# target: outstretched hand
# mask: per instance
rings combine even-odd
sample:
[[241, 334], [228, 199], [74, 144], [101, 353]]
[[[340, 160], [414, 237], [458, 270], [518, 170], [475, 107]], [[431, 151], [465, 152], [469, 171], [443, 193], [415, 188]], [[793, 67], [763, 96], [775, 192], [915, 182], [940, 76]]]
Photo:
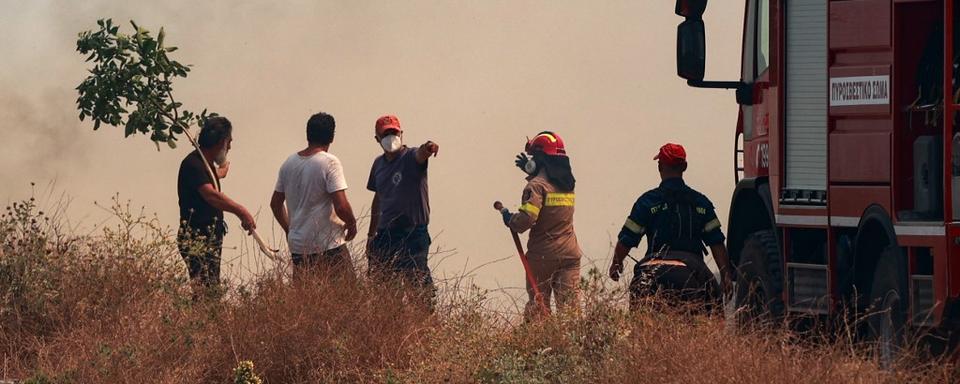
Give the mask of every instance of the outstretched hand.
[[427, 152], [431, 155], [435, 157], [438, 155], [439, 149], [439, 145], [431, 141], [427, 141], [423, 146]]
[[417, 149], [416, 155], [416, 159], [419, 164], [426, 164], [427, 160], [432, 156], [437, 157], [439, 150], [439, 145], [431, 141], [427, 141]]

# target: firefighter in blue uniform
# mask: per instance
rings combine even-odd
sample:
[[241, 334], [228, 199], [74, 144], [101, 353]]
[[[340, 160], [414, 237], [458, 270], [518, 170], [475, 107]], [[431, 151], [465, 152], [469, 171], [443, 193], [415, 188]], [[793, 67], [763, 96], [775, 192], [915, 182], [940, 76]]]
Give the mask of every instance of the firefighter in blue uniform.
[[633, 279], [630, 284], [631, 309], [635, 309], [641, 298], [654, 294], [663, 295], [670, 299], [695, 304], [704, 304], [707, 310], [718, 309], [722, 303], [721, 289], [704, 261], [706, 246], [710, 250], [720, 270], [723, 293], [730, 293], [732, 274], [720, 222], [710, 201], [703, 195], [686, 185], [682, 177], [687, 168], [685, 148], [674, 143], [662, 146], [656, 158], [662, 181], [659, 187], [645, 193], [636, 201], [619, 235], [609, 275], [614, 281], [618, 281], [624, 269], [623, 262], [632, 248], [638, 247], [642, 238], [647, 236], [648, 248], [646, 254], [635, 266]]

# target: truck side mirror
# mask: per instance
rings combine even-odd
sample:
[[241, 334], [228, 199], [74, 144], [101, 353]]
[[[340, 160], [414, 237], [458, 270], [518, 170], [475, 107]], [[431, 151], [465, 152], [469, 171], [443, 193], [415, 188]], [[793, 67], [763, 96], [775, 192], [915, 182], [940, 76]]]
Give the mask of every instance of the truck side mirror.
[[677, 72], [680, 77], [690, 81], [702, 81], [705, 74], [706, 51], [705, 44], [705, 27], [702, 19], [692, 19], [688, 18], [678, 26], [677, 39]]

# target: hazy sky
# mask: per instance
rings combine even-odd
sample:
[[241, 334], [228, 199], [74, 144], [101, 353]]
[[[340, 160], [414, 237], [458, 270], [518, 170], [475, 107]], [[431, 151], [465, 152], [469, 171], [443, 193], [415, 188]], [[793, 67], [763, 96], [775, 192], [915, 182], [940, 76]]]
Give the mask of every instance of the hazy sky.
[[[373, 158], [382, 152], [373, 138], [374, 119], [383, 114], [397, 114], [405, 131], [405, 141], [413, 146], [431, 138], [442, 146], [438, 157], [430, 162], [433, 247], [455, 252], [434, 268], [440, 278], [515, 254], [510, 237], [490, 205], [498, 198], [514, 209], [518, 204], [525, 177], [512, 163], [528, 137], [552, 129], [564, 137], [578, 183], [575, 225], [585, 255], [584, 272], [593, 263], [606, 270], [615, 237], [636, 197], [659, 182], [653, 155], [665, 141], [679, 142], [688, 149], [690, 168], [686, 180], [711, 198], [725, 222], [732, 188], [732, 149], [737, 110], [732, 91], [690, 89], [675, 75], [675, 32], [681, 18], [674, 15], [672, 0], [610, 1], [203, 1], [0, 1], [0, 46], [3, 52], [0, 79], [0, 199], [11, 201], [29, 197], [31, 180], [44, 187], [55, 180], [55, 192], [71, 196], [70, 218], [92, 226], [106, 216], [92, 201], [107, 201], [115, 194], [155, 213], [172, 227], [177, 221], [176, 174], [188, 146], [158, 151], [144, 135], [123, 140], [122, 128], [104, 127], [98, 132], [77, 120], [75, 86], [84, 78], [86, 65], [74, 49], [78, 31], [95, 28], [98, 17], [123, 22], [132, 19], [151, 31], [165, 26], [167, 42], [180, 47], [174, 58], [194, 66], [190, 76], [174, 84], [176, 96], [191, 109], [209, 108], [230, 118], [235, 128], [231, 171], [223, 191], [258, 214], [261, 233], [280, 233], [267, 207], [279, 166], [287, 156], [305, 146], [304, 123], [313, 112], [326, 111], [337, 119], [337, 137], [331, 151], [342, 160], [350, 188], [347, 194], [358, 213], [368, 210], [372, 194], [364, 189]], [[713, 2], [705, 17], [708, 40], [707, 79], [738, 80], [743, 5], [738, 1]], [[523, 272], [516, 258], [479, 268], [474, 281], [483, 288], [522, 287]], [[235, 216], [227, 247], [237, 247], [244, 239]], [[224, 259], [239, 263], [239, 250], [226, 249]], [[238, 268], [224, 267], [236, 276]]]

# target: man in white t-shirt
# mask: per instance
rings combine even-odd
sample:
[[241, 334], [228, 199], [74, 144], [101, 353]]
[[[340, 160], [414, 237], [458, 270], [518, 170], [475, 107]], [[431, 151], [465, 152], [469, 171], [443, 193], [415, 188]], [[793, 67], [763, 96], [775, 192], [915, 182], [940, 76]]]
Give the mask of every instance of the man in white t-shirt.
[[314, 115], [308, 120], [306, 129], [308, 147], [292, 155], [281, 166], [275, 190], [270, 204], [275, 217], [286, 233], [296, 276], [307, 270], [321, 269], [353, 276], [354, 270], [346, 243], [352, 240], [357, 234], [356, 220], [346, 195], [347, 185], [339, 159], [328, 152], [335, 135], [335, 119], [330, 115], [322, 112]]

